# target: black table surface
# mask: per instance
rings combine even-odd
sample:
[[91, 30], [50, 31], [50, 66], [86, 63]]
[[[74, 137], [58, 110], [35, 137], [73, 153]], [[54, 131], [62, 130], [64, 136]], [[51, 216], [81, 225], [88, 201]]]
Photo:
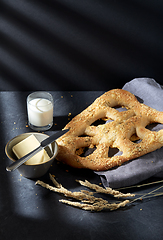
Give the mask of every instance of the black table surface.
[[[37, 179], [28, 179], [21, 176], [17, 170], [13, 172], [8, 172], [4, 169], [11, 163], [5, 154], [4, 148], [7, 142], [14, 137], [22, 133], [28, 132], [32, 132], [27, 123], [26, 98], [29, 92], [9, 92], [0, 92], [0, 125], [1, 129], [0, 138], [1, 144], [0, 157], [0, 239], [12, 239], [16, 240], [29, 239], [31, 240], [38, 239], [42, 240], [47, 239], [79, 239], [125, 239], [149, 239], [162, 239], [163, 233], [163, 197], [153, 197], [138, 201], [123, 208], [113, 211], [91, 212], [72, 207], [59, 202], [60, 199], [66, 199], [63, 195], [53, 192], [35, 184]], [[71, 92], [51, 91], [54, 99], [54, 123], [52, 128], [45, 133], [51, 135], [56, 131], [63, 128], [68, 121], [74, 116], [79, 113], [104, 92], [100, 91], [77, 91]], [[55, 161], [47, 173], [39, 179], [47, 183], [52, 184], [49, 178], [49, 173], [55, 175], [57, 181], [71, 191], [78, 191], [84, 189], [75, 181], [76, 179], [85, 180], [86, 179], [92, 183], [100, 184], [102, 179], [92, 171], [81, 169], [75, 169], [61, 163], [59, 164]], [[138, 189], [130, 189], [131, 191], [148, 192], [152, 191], [156, 186], [151, 185]], [[149, 182], [154, 179], [148, 179]]]

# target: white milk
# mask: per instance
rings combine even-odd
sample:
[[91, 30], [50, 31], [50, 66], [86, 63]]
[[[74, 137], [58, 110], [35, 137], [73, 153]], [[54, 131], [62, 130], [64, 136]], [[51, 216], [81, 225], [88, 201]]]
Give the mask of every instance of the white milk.
[[44, 126], [51, 124], [53, 120], [53, 106], [52, 102], [46, 99], [42, 98], [36, 98], [32, 100], [28, 103], [28, 119], [29, 121], [32, 125], [41, 127]]

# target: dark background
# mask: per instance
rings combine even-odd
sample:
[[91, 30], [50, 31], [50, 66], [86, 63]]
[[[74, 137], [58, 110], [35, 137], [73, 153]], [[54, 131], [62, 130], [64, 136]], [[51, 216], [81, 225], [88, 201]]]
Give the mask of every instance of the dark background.
[[[4, 149], [7, 142], [14, 137], [20, 134], [32, 130], [27, 127], [26, 98], [30, 91], [39, 90], [45, 90], [52, 91], [55, 103], [54, 127], [46, 134], [51, 134], [56, 130], [61, 129], [67, 123], [69, 113], [75, 115], [84, 109], [98, 96], [104, 91], [114, 88], [120, 88], [127, 82], [137, 77], [145, 77], [154, 78], [158, 83], [163, 84], [162, 76], [163, 50], [163, 35], [162, 26], [163, 0], [139, 0], [48, 0], [0, 0], [0, 150], [0, 239], [5, 240], [13, 239], [20, 240], [52, 239], [57, 240], [69, 239], [73, 240], [120, 239], [129, 240], [133, 239], [152, 240], [161, 240], [163, 235], [163, 212], [162, 197], [144, 199], [143, 201], [138, 201], [126, 207], [113, 212], [107, 211], [97, 213], [82, 210], [65, 205], [58, 201], [64, 197], [39, 186], [35, 186], [35, 181], [27, 179], [20, 175], [18, 171], [10, 173], [4, 169], [11, 163], [5, 154]], [[80, 179], [99, 184], [102, 180], [91, 171], [77, 170], [55, 162], [49, 171], [56, 176], [57, 181], [69, 190], [74, 191], [81, 189], [75, 180]], [[135, 190], [142, 193], [151, 191], [157, 187], [153, 185]], [[42, 177], [44, 181], [51, 184], [48, 173]]]
[[[14, 137], [25, 132], [33, 131], [27, 126], [26, 101], [29, 92], [23, 91], [6, 91], [8, 92], [1, 91], [0, 94], [0, 181], [0, 240], [140, 240], [163, 240], [163, 196], [154, 197], [149, 194], [142, 200], [138, 200], [126, 206], [115, 211], [104, 210], [100, 212], [86, 211], [63, 204], [59, 200], [63, 199], [73, 201], [73, 199], [65, 197], [61, 194], [53, 192], [40, 186], [34, 184], [39, 179], [29, 179], [22, 176], [17, 169], [12, 172], [8, 172], [4, 169], [12, 163], [5, 154], [4, 149], [7, 142]], [[85, 108], [97, 97], [101, 95], [101, 91], [51, 91], [55, 103], [54, 125], [46, 134], [51, 135], [57, 130], [61, 129], [68, 121], [70, 112], [75, 115]], [[56, 180], [64, 187], [71, 191], [90, 190], [87, 188], [79, 185], [76, 180], [88, 181], [102, 186], [100, 177], [92, 171], [87, 169], [76, 169], [61, 163], [54, 161], [48, 172], [44, 176], [39, 178], [41, 180], [53, 186], [52, 182], [49, 178], [49, 172], [54, 175]], [[163, 192], [163, 183], [147, 185], [146, 186], [127, 189], [122, 191], [137, 194], [136, 198], [151, 192], [158, 194]], [[105, 194], [95, 194], [95, 197], [101, 197], [112, 203], [117, 202], [115, 198]], [[144, 184], [155, 182], [162, 179], [158, 178], [151, 178], [140, 184]], [[159, 191], [155, 190], [160, 187]]]
[[72, 0], [0, 0], [0, 90], [25, 90], [29, 91], [38, 90], [107, 90], [118, 87], [120, 88], [127, 82], [136, 77], [148, 77], [153, 78], [159, 83], [163, 84], [162, 75], [163, 49], [163, 33], [162, 29], [163, 23], [162, 17], [163, 9], [163, 1], [141, 0], [84, 0], [80, 1]]

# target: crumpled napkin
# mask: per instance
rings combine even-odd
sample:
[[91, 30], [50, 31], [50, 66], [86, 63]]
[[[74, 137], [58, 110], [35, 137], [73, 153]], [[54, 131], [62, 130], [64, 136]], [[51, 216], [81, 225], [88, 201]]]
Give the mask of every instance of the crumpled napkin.
[[[102, 182], [105, 187], [118, 188], [129, 186], [136, 184], [153, 176], [158, 177], [163, 177], [163, 147], [155, 151], [147, 154], [137, 159], [132, 160], [127, 162], [116, 168], [111, 169], [107, 171], [94, 172], [101, 177]], [[157, 83], [154, 79], [148, 78], [136, 78], [131, 81], [125, 84], [123, 88], [124, 89], [130, 92], [136, 96], [140, 102], [145, 104], [159, 111], [163, 111], [163, 87]], [[157, 131], [163, 128], [163, 124], [154, 124], [152, 130]]]

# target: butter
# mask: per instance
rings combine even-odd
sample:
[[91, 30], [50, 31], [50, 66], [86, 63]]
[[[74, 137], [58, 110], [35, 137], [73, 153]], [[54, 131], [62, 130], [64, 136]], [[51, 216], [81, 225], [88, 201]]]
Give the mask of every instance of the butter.
[[[40, 143], [34, 135], [33, 134], [31, 135], [14, 146], [13, 146], [12, 150], [17, 157], [19, 159], [27, 154], [33, 150], [40, 146]], [[42, 163], [48, 161], [49, 157], [50, 158], [45, 150], [43, 149], [28, 160], [25, 164], [28, 165], [33, 165]]]

